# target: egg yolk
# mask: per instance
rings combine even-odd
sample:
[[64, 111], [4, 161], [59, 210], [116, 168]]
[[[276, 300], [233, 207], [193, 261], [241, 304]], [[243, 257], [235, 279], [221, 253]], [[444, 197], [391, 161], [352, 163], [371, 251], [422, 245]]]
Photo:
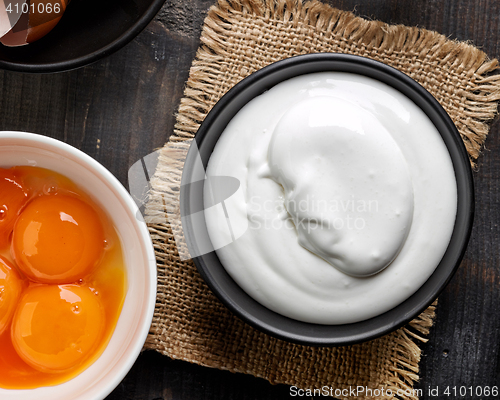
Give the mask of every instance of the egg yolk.
[[19, 181], [11, 171], [0, 169], [0, 249], [8, 246], [11, 233], [16, 219], [21, 209], [28, 200], [28, 195], [21, 185]]
[[17, 303], [23, 289], [23, 283], [15, 269], [7, 260], [0, 256], [0, 335], [7, 329], [9, 325], [16, 308]]
[[0, 168], [0, 393], [4, 389], [29, 389], [62, 384], [77, 376], [98, 359], [108, 344], [116, 327], [126, 294], [127, 283], [121, 241], [111, 221], [92, 199], [67, 177], [46, 169], [28, 166], [18, 166], [7, 169]]
[[52, 283], [59, 284], [75, 282], [90, 272], [95, 265], [100, 261], [105, 245], [104, 231], [99, 216], [92, 207], [78, 198], [67, 195], [56, 194], [37, 197], [25, 207], [14, 226], [11, 251], [16, 262], [22, 272], [31, 280], [43, 283]]
[[67, 370], [83, 362], [91, 353], [98, 344], [102, 337], [105, 321], [105, 314], [98, 295], [92, 292], [89, 287], [74, 285], [42, 285], [29, 288], [22, 297], [12, 323], [12, 340], [14, 347], [21, 358], [29, 365], [39, 371], [46, 372], [55, 372]]

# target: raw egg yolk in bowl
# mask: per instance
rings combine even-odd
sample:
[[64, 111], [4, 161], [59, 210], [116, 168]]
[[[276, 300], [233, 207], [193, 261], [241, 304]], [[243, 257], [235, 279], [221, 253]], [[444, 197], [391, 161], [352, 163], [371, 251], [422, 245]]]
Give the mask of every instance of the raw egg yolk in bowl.
[[8, 169], [0, 169], [0, 349], [0, 387], [7, 389], [26, 389], [60, 384], [79, 374], [95, 361], [104, 350], [112, 335], [122, 308], [126, 291], [126, 276], [120, 239], [111, 221], [89, 196], [70, 180], [57, 173], [37, 167], [15, 167]]
[[103, 253], [105, 243], [103, 230], [99, 217], [92, 207], [83, 201], [75, 197], [57, 194], [41, 196], [30, 202], [25, 208], [17, 220], [12, 235], [12, 253], [19, 268], [30, 280], [46, 283], [69, 283], [74, 282], [87, 273], [99, 262]]

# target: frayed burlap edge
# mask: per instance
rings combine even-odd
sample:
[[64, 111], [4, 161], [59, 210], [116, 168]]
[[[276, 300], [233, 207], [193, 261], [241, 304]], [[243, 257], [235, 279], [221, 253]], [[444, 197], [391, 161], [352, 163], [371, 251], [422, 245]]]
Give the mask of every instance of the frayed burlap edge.
[[[208, 11], [201, 38], [202, 44], [193, 63], [184, 96], [181, 102], [174, 132], [168, 144], [160, 153], [158, 168], [151, 182], [152, 190], [147, 209], [147, 217], [157, 256], [159, 277], [158, 299], [152, 326], [145, 348], [154, 349], [174, 359], [181, 359], [202, 365], [263, 377], [273, 383], [283, 383], [304, 388], [362, 386], [390, 390], [395, 394], [398, 390], [411, 391], [399, 397], [407, 399], [419, 398], [411, 390], [418, 377], [418, 364], [422, 353], [417, 342], [424, 342], [433, 322], [435, 305], [431, 306], [407, 326], [372, 342], [336, 349], [319, 349], [285, 343], [255, 331], [234, 317], [214, 298], [197, 273], [192, 263], [180, 260], [179, 254], [187, 251], [184, 243], [175, 243], [174, 237], [182, 236], [178, 199], [182, 166], [190, 142], [204, 118], [221, 96], [242, 78], [272, 62], [295, 55], [313, 52], [340, 52], [366, 56], [396, 67], [419, 82], [437, 98], [455, 123], [462, 137], [473, 165], [487, 136], [490, 122], [497, 114], [497, 102], [500, 98], [500, 77], [494, 73], [498, 61], [488, 59], [484, 53], [469, 44], [449, 40], [440, 34], [416, 28], [389, 25], [378, 21], [368, 21], [315, 1], [303, 3], [295, 0], [257, 0], [235, 1], [221, 0]], [[169, 223], [164, 221], [168, 209]], [[377, 395], [377, 399], [394, 397]], [[358, 364], [369, 363], [366, 369]], [[265, 367], [271, 361], [273, 368]], [[377, 353], [374, 359], [369, 352]]]
[[[497, 102], [500, 98], [500, 76], [490, 74], [498, 68], [498, 60], [489, 60], [486, 54], [468, 43], [450, 40], [436, 32], [400, 25], [391, 25], [378, 21], [368, 21], [348, 12], [338, 10], [318, 1], [303, 2], [295, 0], [246, 0], [240, 1], [222, 0], [209, 11], [201, 37], [202, 46], [193, 65], [183, 101], [179, 110], [178, 129], [175, 133], [181, 138], [196, 132], [197, 126], [222, 94], [221, 90], [204, 92], [205, 87], [219, 71], [213, 69], [213, 64], [223, 60], [227, 52], [227, 38], [234, 34], [233, 40], [239, 40], [244, 33], [233, 31], [235, 19], [248, 15], [263, 22], [276, 21], [278, 28], [287, 28], [290, 32], [302, 28], [321, 33], [324, 41], [339, 40], [339, 52], [363, 55], [392, 65], [418, 81], [435, 96], [452, 118], [462, 137], [472, 161], [476, 160], [489, 130], [488, 122], [497, 115]], [[273, 62], [290, 56], [311, 52], [307, 43], [302, 45], [302, 51], [292, 54], [287, 43], [281, 43], [284, 48], [283, 54], [275, 54]], [[436, 73], [437, 70], [449, 79], [422, 81], [418, 76], [423, 73]], [[252, 63], [256, 62], [249, 55], [247, 65], [243, 65], [241, 75], [248, 75], [258, 69]], [[454, 77], [468, 78], [459, 86], [454, 86]], [[438, 90], [440, 85], [445, 86], [446, 98]], [[236, 73], [230, 83], [236, 83], [240, 75]], [[425, 64], [432, 66], [432, 70], [422, 71]], [[404, 54], [404, 62], [397, 59]], [[401, 68], [405, 63], [408, 68]]]

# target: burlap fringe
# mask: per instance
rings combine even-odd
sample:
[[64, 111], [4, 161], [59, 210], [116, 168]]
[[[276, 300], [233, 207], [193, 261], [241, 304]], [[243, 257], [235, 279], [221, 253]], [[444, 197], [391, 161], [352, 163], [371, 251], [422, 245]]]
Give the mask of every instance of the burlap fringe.
[[[462, 115], [451, 115], [461, 134], [473, 166], [480, 153], [481, 147], [489, 131], [489, 123], [497, 114], [497, 102], [500, 98], [500, 75], [489, 75], [498, 68], [498, 60], [489, 60], [486, 54], [468, 43], [450, 40], [438, 33], [414, 27], [408, 27], [401, 25], [391, 25], [378, 21], [370, 21], [360, 18], [349, 12], [341, 11], [315, 0], [304, 3], [299, 0], [220, 0], [218, 5], [211, 7], [205, 23], [207, 27], [202, 34], [201, 41], [204, 46], [200, 48], [197, 58], [205, 61], [215, 61], [223, 58], [226, 52], [224, 38], [235, 33], [231, 31], [234, 16], [250, 14], [265, 21], [273, 20], [293, 26], [309, 25], [311, 29], [323, 30], [326, 39], [333, 38], [382, 54], [409, 53], [433, 63], [433, 68], [442, 69], [450, 74], [450, 61], [457, 71], [466, 71], [470, 78], [470, 85], [466, 88], [460, 88], [456, 95], [466, 97], [466, 107], [462, 111]], [[188, 100], [181, 103], [180, 114], [190, 122], [183, 120], [179, 121], [182, 128], [189, 126], [189, 131], [195, 133], [192, 123], [200, 123], [203, 117], [214, 104], [213, 99], [218, 98], [221, 93], [203, 93], [198, 85], [209, 80], [215, 72], [195, 64], [191, 70], [191, 76], [185, 96], [194, 99], [194, 104]]]
[[[233, 30], [233, 26], [241, 16], [250, 15], [254, 18], [283, 24], [292, 29], [298, 27], [322, 31], [326, 39], [330, 38], [352, 44], [373, 54], [386, 54], [411, 53], [417, 58], [422, 57], [436, 68], [451, 74], [467, 74], [468, 82], [465, 88], [449, 88], [465, 100], [465, 106], [457, 113], [448, 112], [459, 130], [473, 165], [479, 154], [489, 129], [489, 124], [497, 113], [497, 102], [500, 98], [500, 75], [491, 75], [498, 67], [498, 60], [489, 60], [483, 52], [466, 43], [449, 40], [441, 34], [420, 29], [389, 25], [378, 21], [368, 21], [355, 16], [349, 12], [340, 11], [315, 0], [303, 3], [299, 0], [220, 0], [209, 11], [201, 38], [202, 45], [192, 66], [184, 97], [181, 101], [174, 131], [168, 146], [161, 150], [160, 163], [165, 168], [158, 170], [151, 182], [153, 188], [147, 210], [148, 220], [159, 262], [167, 263], [170, 258], [178, 256], [167, 241], [168, 224], [164, 220], [166, 203], [178, 203], [182, 166], [190, 143], [204, 118], [226, 89], [220, 86], [218, 80], [221, 66], [227, 56], [226, 37], [244, 34]], [[417, 318], [394, 334], [397, 356], [392, 358], [391, 376], [386, 388], [395, 392], [399, 389], [411, 390], [418, 376], [421, 351], [417, 343], [428, 341], [425, 337], [433, 323], [436, 302]], [[194, 358], [189, 361], [212, 367], [227, 369], [223, 364], [215, 365]], [[256, 371], [241, 371], [237, 368], [229, 368], [234, 372], [243, 372], [260, 376]], [[148, 339], [151, 349], [157, 346], [155, 337]], [[253, 72], [251, 64], [246, 71], [238, 71], [241, 76]], [[268, 376], [261, 376], [274, 383], [291, 383], [272, 379]], [[402, 397], [411, 400], [418, 400], [418, 396], [410, 394]], [[184, 358], [174, 354], [167, 354], [174, 358]], [[171, 228], [176, 230], [181, 228], [175, 224]], [[450, 62], [454, 68], [450, 71]], [[432, 94], [432, 88], [426, 87]]]
[[404, 327], [397, 332], [402, 336], [396, 340], [398, 357], [393, 359], [394, 366], [390, 368], [394, 374], [388, 385], [388, 389], [390, 389], [397, 394], [399, 389], [408, 394], [407, 398], [413, 400], [418, 400], [418, 396], [414, 395], [412, 391], [413, 387], [413, 383], [419, 379], [418, 373], [419, 369], [418, 365], [421, 357], [421, 351], [418, 346], [410, 337], [424, 343], [428, 341], [428, 339], [407, 328], [410, 327], [423, 335], [428, 335], [430, 327], [432, 326], [435, 316], [435, 308], [437, 304], [437, 300], [416, 318], [409, 323], [408, 327]]

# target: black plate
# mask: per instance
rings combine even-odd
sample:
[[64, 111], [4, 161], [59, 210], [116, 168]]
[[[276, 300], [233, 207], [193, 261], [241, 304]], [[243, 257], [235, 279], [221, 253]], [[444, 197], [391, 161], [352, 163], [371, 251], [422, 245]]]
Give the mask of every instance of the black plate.
[[[255, 301], [240, 288], [227, 273], [214, 252], [193, 258], [200, 273], [214, 293], [232, 312], [251, 325], [273, 336], [296, 343], [320, 346], [331, 346], [357, 343], [378, 337], [402, 326], [417, 316], [434, 301], [456, 271], [465, 251], [471, 232], [474, 210], [474, 191], [471, 167], [465, 147], [455, 126], [445, 111], [429, 92], [409, 77], [395, 69], [386, 65], [363, 57], [339, 54], [311, 54], [290, 58], [273, 64], [249, 76], [234, 87], [215, 105], [197, 132], [196, 143], [205, 168], [220, 135], [234, 115], [248, 102], [280, 82], [299, 75], [324, 71], [340, 71], [364, 75], [386, 83], [406, 95], [424, 111], [439, 131], [450, 153], [456, 176], [458, 196], [457, 216], [450, 243], [440, 263], [432, 275], [417, 292], [401, 304], [387, 312], [365, 321], [342, 325], [320, 325], [302, 322], [285, 317], [270, 310]], [[190, 254], [200, 254], [197, 244], [207, 240], [208, 234], [204, 220], [196, 225], [187, 217], [183, 222], [183, 228]], [[181, 215], [185, 216], [203, 208], [203, 196], [193, 190], [192, 185], [186, 185], [181, 192]], [[183, 172], [182, 183], [192, 182], [193, 167], [197, 155], [193, 145], [187, 156]]]
[[73, 69], [93, 62], [116, 51], [126, 44], [145, 28], [161, 8], [166, 0], [73, 0], [68, 6], [60, 21], [55, 28], [44, 37], [37, 41], [25, 46], [10, 48], [0, 44], [0, 68], [24, 72], [55, 72]]

